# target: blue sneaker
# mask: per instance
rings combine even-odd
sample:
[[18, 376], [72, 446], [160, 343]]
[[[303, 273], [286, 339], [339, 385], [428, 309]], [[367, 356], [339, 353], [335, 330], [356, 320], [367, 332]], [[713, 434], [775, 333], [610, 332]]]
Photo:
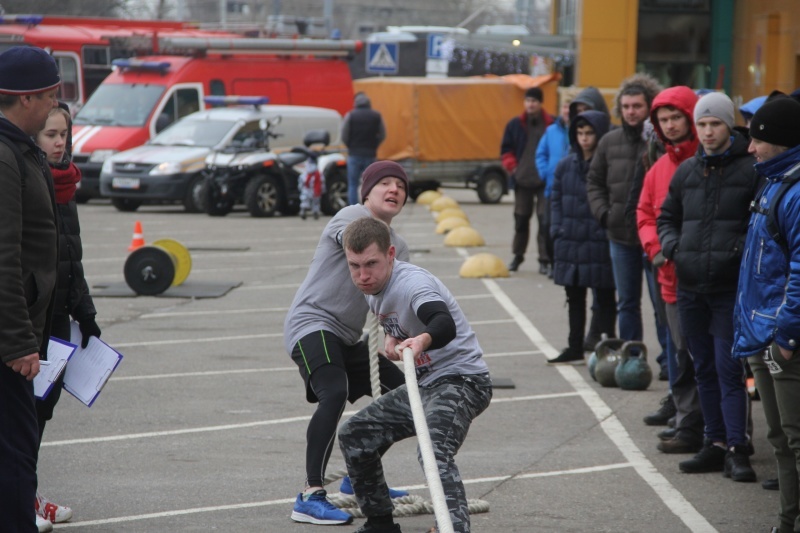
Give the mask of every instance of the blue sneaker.
[[[351, 482], [349, 476], [344, 476], [341, 483], [340, 490], [341, 494], [354, 495], [354, 493]], [[389, 488], [389, 494], [392, 499], [408, 496], [410, 494], [406, 491]]]
[[320, 489], [309, 495], [306, 495], [302, 493], [298, 494], [291, 516], [291, 519], [297, 522], [308, 523], [318, 525], [340, 525], [349, 524], [353, 521], [353, 517], [349, 514], [339, 509], [330, 502], [327, 498], [326, 490]]

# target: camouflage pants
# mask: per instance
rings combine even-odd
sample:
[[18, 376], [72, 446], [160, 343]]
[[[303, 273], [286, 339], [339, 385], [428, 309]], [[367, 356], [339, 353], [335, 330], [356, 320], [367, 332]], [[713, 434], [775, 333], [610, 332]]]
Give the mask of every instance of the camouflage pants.
[[[406, 386], [404, 385], [385, 394], [340, 425], [338, 435], [341, 448], [359, 506], [367, 517], [391, 514], [393, 509], [381, 462], [381, 453], [394, 443], [416, 435]], [[465, 490], [454, 457], [464, 441], [471, 423], [489, 405], [492, 395], [491, 381], [488, 375], [474, 376], [452, 376], [441, 378], [419, 390], [443, 487], [455, 532], [467, 533], [471, 530]]]

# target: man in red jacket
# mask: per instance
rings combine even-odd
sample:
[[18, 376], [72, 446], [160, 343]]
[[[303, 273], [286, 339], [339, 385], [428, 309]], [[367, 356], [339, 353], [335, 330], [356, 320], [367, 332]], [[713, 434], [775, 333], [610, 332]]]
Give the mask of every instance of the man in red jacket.
[[668, 364], [671, 394], [676, 408], [676, 422], [674, 431], [666, 430], [658, 434], [662, 439], [656, 448], [665, 453], [696, 453], [703, 445], [703, 420], [700, 408], [692, 361], [680, 328], [677, 311], [677, 280], [673, 262], [666, 260], [662, 254], [656, 226], [656, 220], [661, 211], [661, 205], [667, 194], [672, 177], [679, 165], [697, 152], [699, 142], [693, 119], [693, 111], [698, 98], [693, 90], [685, 86], [678, 86], [663, 90], [654, 100], [651, 110], [651, 121], [657, 134], [664, 145], [666, 153], [657, 160], [645, 176], [637, 210], [638, 235], [644, 250], [656, 271], [657, 285], [661, 287], [657, 304], [667, 323], [675, 349], [666, 351], [668, 357], [675, 357]]
[[523, 114], [510, 120], [505, 129], [501, 145], [501, 154], [502, 164], [515, 181], [515, 205], [514, 209], [515, 231], [512, 246], [513, 258], [509, 266], [509, 271], [517, 271], [524, 258], [529, 239], [530, 221], [535, 209], [538, 225], [537, 242], [541, 274], [548, 275], [552, 267], [552, 259], [549, 255], [547, 245], [545, 190], [545, 182], [539, 175], [535, 162], [535, 153], [546, 128], [553, 123], [553, 118], [542, 109], [543, 95], [541, 88], [533, 87], [527, 90], [525, 94]]

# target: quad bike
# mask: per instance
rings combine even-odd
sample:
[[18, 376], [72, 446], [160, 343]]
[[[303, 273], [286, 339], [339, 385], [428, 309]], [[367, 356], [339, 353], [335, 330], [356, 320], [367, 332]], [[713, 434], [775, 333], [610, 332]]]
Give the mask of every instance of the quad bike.
[[322, 198], [322, 213], [332, 215], [347, 204], [346, 158], [338, 151], [326, 149], [330, 142], [330, 134], [325, 130], [311, 130], [303, 138], [304, 146], [294, 147], [291, 151], [277, 154], [269, 150], [268, 140], [275, 137], [271, 130], [277, 123], [274, 119], [268, 122], [264, 120], [262, 140], [256, 147], [235, 147], [228, 153], [218, 153], [208, 157], [205, 173], [206, 193], [206, 211], [211, 216], [225, 216], [238, 204], [244, 204], [253, 217], [271, 217], [277, 214], [296, 215], [300, 210], [300, 192], [297, 179], [304, 173], [308, 162], [316, 163], [323, 177], [325, 193]]

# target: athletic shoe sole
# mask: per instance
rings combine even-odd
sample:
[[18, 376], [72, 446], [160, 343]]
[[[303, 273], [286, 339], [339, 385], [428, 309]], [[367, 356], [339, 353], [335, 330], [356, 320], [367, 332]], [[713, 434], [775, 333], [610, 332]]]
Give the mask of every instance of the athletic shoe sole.
[[353, 519], [352, 515], [346, 520], [325, 520], [316, 518], [312, 516], [297, 512], [298, 511], [293, 511], [291, 515], [291, 519], [296, 522], [313, 524], [316, 525], [346, 525], [352, 523]]

